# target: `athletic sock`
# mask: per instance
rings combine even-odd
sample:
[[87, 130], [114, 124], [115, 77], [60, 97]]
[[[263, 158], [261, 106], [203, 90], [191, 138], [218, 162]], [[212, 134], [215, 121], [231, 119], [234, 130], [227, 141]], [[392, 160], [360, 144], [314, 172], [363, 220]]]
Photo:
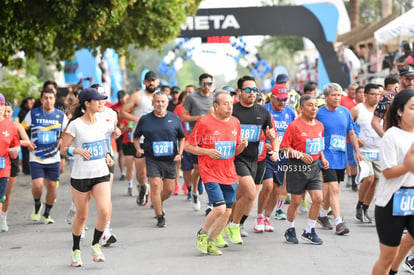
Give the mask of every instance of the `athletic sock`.
[[202, 228], [198, 231], [198, 234], [209, 234], [202, 229]]
[[77, 236], [73, 234], [72, 233], [73, 239], [73, 245], [72, 249], [73, 251], [78, 250], [80, 249], [80, 245], [81, 235]]
[[99, 241], [101, 238], [103, 234], [103, 231], [100, 231], [95, 228], [94, 232], [93, 243], [92, 241], [92, 246], [98, 243], [99, 243]]
[[320, 213], [320, 217], [326, 217], [329, 211], [330, 210], [326, 210], [322, 208], [321, 207]]
[[294, 228], [295, 226], [295, 221], [289, 222], [287, 219], [288, 227], [289, 228]]
[[363, 202], [362, 201], [358, 201], [356, 208], [361, 208], [363, 204]]
[[363, 204], [362, 207], [363, 210], [368, 210], [369, 206], [370, 205]]
[[283, 209], [284, 203], [285, 205], [286, 197], [288, 196], [278, 196], [276, 207], [276, 210]]
[[7, 220], [7, 214], [8, 212], [7, 211], [5, 212], [2, 211], [1, 214], [1, 220]]
[[341, 223], [342, 223], [342, 218], [341, 217], [337, 217], [336, 219], [335, 217], [335, 224], [337, 225]]
[[45, 218], [49, 217], [51, 208], [54, 206], [52, 205], [50, 205], [46, 204], [45, 210], [43, 215]]
[[351, 175], [352, 183], [352, 184], [356, 184], [356, 175]]
[[240, 221], [240, 224], [243, 225], [244, 223], [248, 217], [249, 216], [243, 215]]
[[40, 208], [41, 208], [41, 205], [40, 198], [38, 199], [34, 199], [35, 213], [38, 213]]
[[397, 271], [390, 270], [388, 274], [390, 275], [394, 275], [397, 274]]
[[133, 186], [133, 182], [131, 179], [128, 183], [128, 187], [132, 188]]
[[310, 233], [312, 228], [314, 228], [316, 224], [316, 220], [314, 220], [308, 219], [308, 221], [306, 229], [305, 228], [306, 233]]

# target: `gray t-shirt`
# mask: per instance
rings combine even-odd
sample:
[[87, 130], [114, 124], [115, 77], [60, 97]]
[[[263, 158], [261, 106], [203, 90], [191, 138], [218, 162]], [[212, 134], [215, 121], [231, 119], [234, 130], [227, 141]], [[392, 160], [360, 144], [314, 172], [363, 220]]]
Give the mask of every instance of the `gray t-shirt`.
[[[199, 90], [197, 90], [187, 96], [183, 106], [188, 111], [191, 116], [196, 116], [206, 114], [208, 114], [209, 109], [213, 106], [213, 92], [212, 94], [211, 92], [209, 96], [203, 96], [201, 95]], [[190, 128], [190, 132], [192, 131], [197, 121], [193, 121], [195, 122], [189, 122]]]

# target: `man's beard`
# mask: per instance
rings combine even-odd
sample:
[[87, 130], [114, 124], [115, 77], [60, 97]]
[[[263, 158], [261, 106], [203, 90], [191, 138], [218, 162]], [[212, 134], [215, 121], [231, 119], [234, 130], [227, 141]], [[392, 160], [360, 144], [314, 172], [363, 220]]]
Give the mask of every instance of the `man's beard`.
[[152, 94], [153, 93], [155, 92], [156, 88], [157, 87], [151, 88], [153, 87], [146, 87], [146, 91]]

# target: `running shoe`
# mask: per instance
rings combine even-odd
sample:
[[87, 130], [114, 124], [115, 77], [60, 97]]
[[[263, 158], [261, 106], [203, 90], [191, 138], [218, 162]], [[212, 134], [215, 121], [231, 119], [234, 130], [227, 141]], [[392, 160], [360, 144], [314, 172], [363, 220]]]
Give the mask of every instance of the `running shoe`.
[[90, 251], [91, 255], [92, 255], [94, 263], [95, 262], [101, 262], [105, 261], [105, 257], [104, 254], [103, 254], [99, 243], [94, 244], [96, 245], [91, 246]]
[[284, 235], [287, 243], [296, 244], [298, 244], [298, 240], [296, 236], [296, 232], [294, 227], [291, 227], [286, 230]]
[[363, 209], [363, 222], [366, 223], [372, 223], [372, 219], [369, 215], [368, 213], [368, 209]]
[[36, 213], [34, 208], [31, 216], [32, 221], [38, 221], [40, 220], [41, 212], [43, 207], [43, 203], [42, 203], [38, 211]]
[[115, 235], [113, 234], [112, 233], [112, 229], [110, 228], [105, 228], [105, 229], [102, 236], [100, 241], [102, 246], [107, 247], [117, 242], [117, 239]]
[[189, 192], [187, 187], [186, 184], [183, 184], [182, 187], [182, 189], [185, 195], [187, 195]]
[[362, 207], [357, 207], [356, 209], [355, 220], [358, 222], [364, 223], [362, 222], [364, 222], [363, 215], [363, 211]]
[[307, 203], [306, 198], [303, 198], [301, 201], [301, 203], [299, 207], [299, 211], [302, 213], [307, 213], [308, 211], [307, 207]]
[[201, 201], [200, 203], [199, 193], [193, 193], [192, 196], [192, 207], [194, 211], [200, 211], [201, 207]]
[[158, 216], [157, 217], [157, 222], [156, 226], [161, 228], [166, 227], [166, 225], [165, 221], [166, 221], [164, 216], [163, 214]]
[[244, 225], [245, 224], [240, 224], [240, 233], [241, 237], [248, 237], [248, 233], [245, 228]]
[[265, 231], [264, 228], [265, 227], [264, 222], [264, 217], [262, 216], [258, 216], [260, 217], [257, 217], [255, 224], [253, 229], [254, 229], [255, 232], [259, 232], [261, 233]]
[[277, 209], [275, 213], [275, 219], [280, 220], [286, 220], [286, 215], [283, 211], [282, 209]]
[[337, 225], [336, 226], [336, 232], [334, 232], [338, 235], [344, 235], [349, 233], [350, 232], [346, 225], [345, 226], [345, 222], [342, 222]]
[[196, 245], [197, 249], [203, 254], [207, 254], [208, 253], [207, 249], [207, 245], [208, 235], [205, 233], [199, 234], [201, 233], [197, 233], [196, 238], [197, 236]]
[[192, 201], [192, 192], [188, 192], [187, 195], [187, 199], [188, 201]]
[[407, 271], [411, 273], [414, 273], [414, 258], [412, 254], [406, 257], [404, 262], [403, 264], [403, 268]]
[[229, 239], [231, 243], [236, 244], [243, 244], [243, 241], [241, 237], [240, 230], [240, 226], [238, 225], [233, 225], [233, 227], [230, 223], [227, 227], [228, 229]]
[[204, 185], [200, 177], [198, 184], [198, 194], [201, 195], [204, 193]]
[[209, 204], [207, 204], [206, 207], [205, 212], [205, 216], [206, 216], [213, 210], [213, 206]]
[[180, 191], [180, 187], [177, 183], [177, 185], [175, 185], [175, 188], [173, 194], [175, 195], [179, 195]]
[[207, 244], [207, 253], [210, 255], [218, 256], [222, 255], [222, 253], [217, 247], [214, 241], [208, 241]]
[[218, 247], [223, 248], [227, 247], [229, 246], [227, 242], [225, 241], [223, 237], [223, 233], [221, 231], [220, 233], [216, 238], [216, 243]]
[[269, 217], [266, 217], [265, 215], [264, 222], [264, 231], [267, 232], [274, 232], [274, 227], [270, 224]]
[[70, 208], [66, 216], [65, 220], [68, 224], [72, 224], [74, 217], [75, 217], [76, 211], [75, 211], [71, 209]]
[[81, 267], [83, 263], [82, 264], [81, 253], [79, 249], [76, 250], [72, 251], [71, 264], [71, 266], [76, 267]]
[[1, 220], [0, 223], [0, 232], [6, 232], [8, 231], [8, 227], [7, 220], [5, 219], [3, 220]]
[[121, 174], [121, 176], [119, 180], [122, 181], [126, 180], [126, 176], [127, 175]]
[[141, 206], [145, 206], [148, 204], [149, 188], [149, 184], [147, 183], [143, 186], [138, 185], [138, 195], [136, 200], [137, 204]]
[[357, 192], [358, 191], [358, 187], [356, 183], [353, 182], [351, 187], [352, 189], [352, 191]]
[[328, 217], [327, 216], [323, 217], [319, 216], [317, 220], [317, 221], [322, 227], [324, 229], [328, 230], [332, 230], [333, 228], [332, 224], [330, 222]]
[[45, 224], [53, 224], [54, 222], [55, 221], [51, 218], [50, 214], [48, 217], [42, 216], [42, 222]]
[[311, 232], [307, 233], [308, 232], [304, 231], [301, 237], [302, 239], [311, 243], [311, 244], [320, 245], [324, 242], [322, 240], [316, 233], [315, 228], [313, 228], [312, 227]]

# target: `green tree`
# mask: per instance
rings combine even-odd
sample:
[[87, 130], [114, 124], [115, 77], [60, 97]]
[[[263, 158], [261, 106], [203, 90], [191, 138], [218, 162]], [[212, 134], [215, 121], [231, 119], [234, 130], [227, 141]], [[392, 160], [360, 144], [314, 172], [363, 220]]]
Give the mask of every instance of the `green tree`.
[[9, 56], [15, 54], [18, 49], [23, 49], [28, 57], [33, 58], [38, 51], [48, 60], [58, 61], [71, 58], [77, 48], [85, 48], [94, 49], [101, 47], [102, 52], [107, 48], [113, 48], [122, 54], [126, 52], [128, 46], [133, 45], [139, 48], [145, 47], [158, 48], [179, 34], [181, 25], [185, 20], [186, 16], [195, 13], [201, 0], [172, 0], [166, 1], [150, 0], [18, 0], [6, 0], [0, 3], [0, 61], [3, 65], [9, 65]]

